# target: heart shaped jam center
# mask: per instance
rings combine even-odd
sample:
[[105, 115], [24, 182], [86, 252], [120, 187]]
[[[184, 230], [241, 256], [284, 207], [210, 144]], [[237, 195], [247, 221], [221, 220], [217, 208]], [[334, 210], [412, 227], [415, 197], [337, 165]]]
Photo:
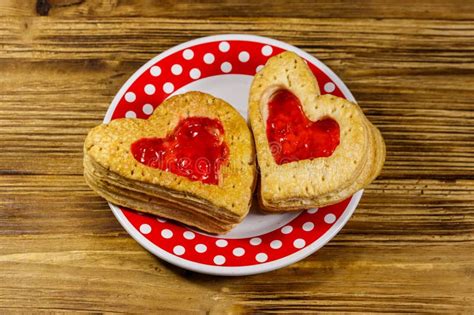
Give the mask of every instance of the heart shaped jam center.
[[190, 117], [180, 121], [173, 131], [165, 138], [143, 138], [138, 140], [131, 145], [131, 152], [135, 159], [141, 163], [148, 166], [171, 172], [177, 175], [186, 177], [193, 181], [200, 181], [204, 183], [217, 185], [219, 181], [219, 173], [220, 167], [228, 161], [229, 152], [228, 147], [223, 140], [224, 136], [224, 130], [220, 120], [203, 117]]
[[277, 91], [269, 97], [268, 106], [268, 115], [266, 131], [271, 151], [276, 163], [280, 165], [300, 160], [331, 156], [334, 151], [339, 144], [340, 140], [340, 131], [339, 124], [334, 120], [330, 118], [326, 118], [316, 121], [312, 121], [308, 119], [303, 111], [300, 101], [294, 94], [287, 90], [282, 89]]

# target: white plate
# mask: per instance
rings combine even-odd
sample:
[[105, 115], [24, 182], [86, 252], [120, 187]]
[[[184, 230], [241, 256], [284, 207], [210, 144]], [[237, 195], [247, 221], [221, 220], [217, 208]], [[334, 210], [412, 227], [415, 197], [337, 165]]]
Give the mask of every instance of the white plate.
[[[209, 235], [172, 221], [142, 214], [110, 204], [111, 209], [121, 224], [133, 238], [152, 253], [170, 263], [197, 272], [218, 275], [247, 275], [265, 272], [283, 267], [298, 261], [313, 253], [324, 245], [339, 232], [353, 213], [362, 195], [361, 190], [352, 197], [336, 205], [302, 212], [287, 214], [264, 215], [254, 208], [243, 222], [226, 235], [218, 236]], [[305, 59], [318, 80], [322, 93], [329, 93], [355, 101], [351, 93], [340, 79], [327, 67], [314, 57], [295, 47], [279, 41], [259, 36], [233, 34], [212, 36], [196, 39], [176, 46], [160, 54], [148, 62], [132, 75], [116, 95], [107, 112], [104, 122], [123, 117], [138, 118], [147, 118], [162, 101], [173, 95], [195, 90], [209, 93], [225, 100], [235, 107], [243, 116], [247, 118], [247, 100], [253, 75], [263, 66], [268, 58], [285, 50], [293, 51]]]

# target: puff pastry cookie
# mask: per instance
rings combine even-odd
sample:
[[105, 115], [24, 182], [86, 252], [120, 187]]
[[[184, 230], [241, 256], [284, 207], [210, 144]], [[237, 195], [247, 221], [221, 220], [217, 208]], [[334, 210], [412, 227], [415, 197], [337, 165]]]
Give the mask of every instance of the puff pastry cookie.
[[259, 201], [264, 210], [272, 212], [292, 211], [334, 204], [347, 198], [373, 181], [381, 171], [385, 158], [385, 145], [379, 130], [370, 123], [358, 105], [341, 98], [330, 95], [321, 95], [316, 79], [302, 58], [292, 52], [285, 52], [269, 59], [264, 68], [257, 73], [251, 86], [249, 101], [249, 113], [251, 126], [256, 144], [257, 155], [261, 178], [259, 192]]
[[185, 94], [175, 96], [162, 103], [148, 120], [138, 119], [119, 119], [95, 127], [88, 133], [84, 146], [84, 175], [89, 186], [105, 199], [116, 204], [181, 222], [211, 233], [223, 233], [228, 231], [247, 215], [255, 186], [256, 170], [253, 138], [245, 121], [234, 108], [222, 100], [201, 92], [190, 92]]

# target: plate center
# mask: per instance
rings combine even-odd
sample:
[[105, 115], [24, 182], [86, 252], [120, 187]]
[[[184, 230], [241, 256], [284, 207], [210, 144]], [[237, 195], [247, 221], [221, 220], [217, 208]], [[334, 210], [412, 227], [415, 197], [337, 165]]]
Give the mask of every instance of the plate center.
[[243, 238], [248, 238], [268, 233], [278, 229], [295, 219], [300, 213], [301, 211], [281, 214], [264, 214], [260, 209], [256, 200], [255, 199], [253, 205], [249, 213], [240, 224], [239, 224], [228, 233], [221, 236], [224, 238], [234, 239]]
[[191, 83], [175, 91], [172, 96], [185, 93], [191, 91], [198, 91], [210, 94], [224, 100], [237, 109], [240, 114], [247, 120], [248, 97], [253, 76], [248, 75], [230, 74], [222, 75], [209, 77], [194, 81]]

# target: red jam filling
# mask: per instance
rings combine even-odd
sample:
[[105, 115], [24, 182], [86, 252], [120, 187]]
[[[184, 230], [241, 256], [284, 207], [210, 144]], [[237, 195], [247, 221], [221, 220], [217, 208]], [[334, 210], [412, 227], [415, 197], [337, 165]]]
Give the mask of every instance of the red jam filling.
[[228, 145], [223, 141], [224, 131], [223, 126], [219, 120], [203, 117], [190, 117], [180, 121], [174, 130], [165, 138], [143, 138], [138, 140], [131, 145], [131, 152], [135, 159], [141, 163], [148, 166], [171, 172], [177, 175], [186, 177], [193, 181], [200, 181], [204, 183], [217, 185], [219, 180], [219, 170], [221, 166], [227, 162], [229, 154]]
[[320, 157], [330, 157], [340, 142], [340, 129], [338, 123], [334, 120], [330, 118], [326, 118], [313, 122], [307, 118], [302, 109], [301, 104], [298, 98], [288, 90], [278, 90], [269, 98], [268, 107], [269, 112], [266, 131], [271, 151], [276, 163], [280, 165], [283, 164], [306, 159], [312, 159]]

